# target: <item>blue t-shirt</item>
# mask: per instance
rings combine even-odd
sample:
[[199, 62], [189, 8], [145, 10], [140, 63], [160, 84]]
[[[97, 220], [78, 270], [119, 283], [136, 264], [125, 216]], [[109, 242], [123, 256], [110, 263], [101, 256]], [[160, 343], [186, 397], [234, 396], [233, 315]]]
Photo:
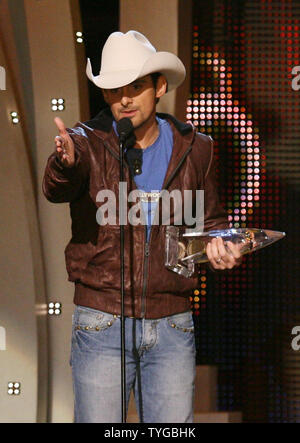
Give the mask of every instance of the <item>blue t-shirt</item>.
[[[143, 155], [142, 168], [142, 174], [133, 176], [138, 189], [145, 192], [152, 192], [156, 193], [161, 191], [164, 180], [173, 149], [173, 135], [171, 127], [167, 121], [156, 117], [159, 126], [159, 134], [155, 142], [148, 147], [142, 150]], [[147, 224], [147, 242], [149, 239], [151, 227], [155, 213], [157, 202], [150, 201], [148, 202], [143, 202], [143, 206]], [[112, 125], [117, 133], [115, 120]]]

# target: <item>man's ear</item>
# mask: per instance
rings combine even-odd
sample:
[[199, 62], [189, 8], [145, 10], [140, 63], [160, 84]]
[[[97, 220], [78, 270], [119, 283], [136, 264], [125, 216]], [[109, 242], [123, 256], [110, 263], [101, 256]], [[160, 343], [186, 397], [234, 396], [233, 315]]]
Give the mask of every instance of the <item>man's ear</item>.
[[167, 81], [164, 75], [160, 75], [158, 79], [157, 78], [156, 91], [156, 98], [158, 99], [162, 97], [167, 91]]

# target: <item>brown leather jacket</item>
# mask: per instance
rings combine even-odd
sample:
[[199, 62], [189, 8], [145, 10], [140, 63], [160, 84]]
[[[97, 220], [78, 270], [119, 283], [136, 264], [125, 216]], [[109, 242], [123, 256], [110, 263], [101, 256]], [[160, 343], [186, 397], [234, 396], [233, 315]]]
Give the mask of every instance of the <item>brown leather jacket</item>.
[[[118, 225], [99, 226], [96, 219], [96, 211], [102, 203], [96, 202], [96, 195], [100, 190], [109, 189], [115, 193], [117, 202], [117, 221], [118, 216], [119, 164], [119, 149], [117, 137], [112, 127], [112, 117], [109, 109], [100, 112], [94, 119], [84, 123], [78, 122], [73, 129], [67, 129], [75, 144], [75, 165], [71, 168], [65, 168], [59, 161], [54, 151], [50, 156], [46, 166], [43, 182], [43, 193], [50, 202], [57, 203], [69, 202], [72, 221], [72, 237], [65, 249], [65, 257], [69, 280], [75, 283], [74, 303], [119, 315], [121, 310], [120, 281], [120, 229]], [[135, 226], [128, 224], [125, 229], [125, 315], [132, 317], [158, 318], [190, 310], [190, 293], [198, 284], [197, 274], [191, 278], [186, 278], [167, 269], [164, 265], [165, 225], [152, 225], [149, 243], [146, 243], [146, 227], [142, 224]], [[204, 190], [204, 230], [228, 228], [226, 213], [220, 205], [215, 184], [213, 161], [213, 143], [210, 137], [196, 132], [191, 125], [185, 124], [166, 114], [157, 115], [168, 120], [173, 130], [173, 149], [163, 187], [170, 192], [174, 190]], [[136, 187], [125, 161], [124, 173], [128, 188], [128, 193]], [[171, 209], [170, 224], [174, 224], [174, 216]]]

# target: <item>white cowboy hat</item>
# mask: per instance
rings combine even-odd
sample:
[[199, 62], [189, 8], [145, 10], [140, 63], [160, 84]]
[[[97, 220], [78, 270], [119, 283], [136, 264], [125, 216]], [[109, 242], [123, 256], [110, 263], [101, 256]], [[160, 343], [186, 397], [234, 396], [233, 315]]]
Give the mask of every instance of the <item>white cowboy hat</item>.
[[156, 50], [144, 35], [134, 30], [130, 30], [125, 34], [121, 32], [114, 32], [108, 38], [103, 48], [102, 52], [101, 67], [99, 75], [94, 76], [92, 70], [90, 59], [87, 59], [86, 73], [89, 79], [97, 86], [104, 89], [112, 89], [124, 86], [139, 78], [158, 71], [166, 77], [168, 84], [168, 91], [177, 87], [184, 81], [186, 72], [184, 65], [176, 55], [168, 52], [157, 52]]

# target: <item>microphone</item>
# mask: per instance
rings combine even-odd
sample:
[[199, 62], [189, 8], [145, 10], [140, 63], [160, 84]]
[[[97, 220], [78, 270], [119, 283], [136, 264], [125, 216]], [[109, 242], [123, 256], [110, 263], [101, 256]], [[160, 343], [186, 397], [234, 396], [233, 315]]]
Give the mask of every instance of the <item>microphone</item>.
[[134, 128], [132, 122], [127, 116], [118, 121], [116, 126], [119, 137], [120, 143], [123, 149], [126, 150], [126, 159], [129, 165], [130, 170], [133, 175], [140, 175], [142, 172], [142, 149], [137, 149], [133, 148], [135, 143], [136, 139], [134, 132]]
[[122, 143], [130, 136], [133, 131], [133, 125], [130, 119], [131, 118], [125, 117], [118, 121], [116, 126], [120, 141]]

